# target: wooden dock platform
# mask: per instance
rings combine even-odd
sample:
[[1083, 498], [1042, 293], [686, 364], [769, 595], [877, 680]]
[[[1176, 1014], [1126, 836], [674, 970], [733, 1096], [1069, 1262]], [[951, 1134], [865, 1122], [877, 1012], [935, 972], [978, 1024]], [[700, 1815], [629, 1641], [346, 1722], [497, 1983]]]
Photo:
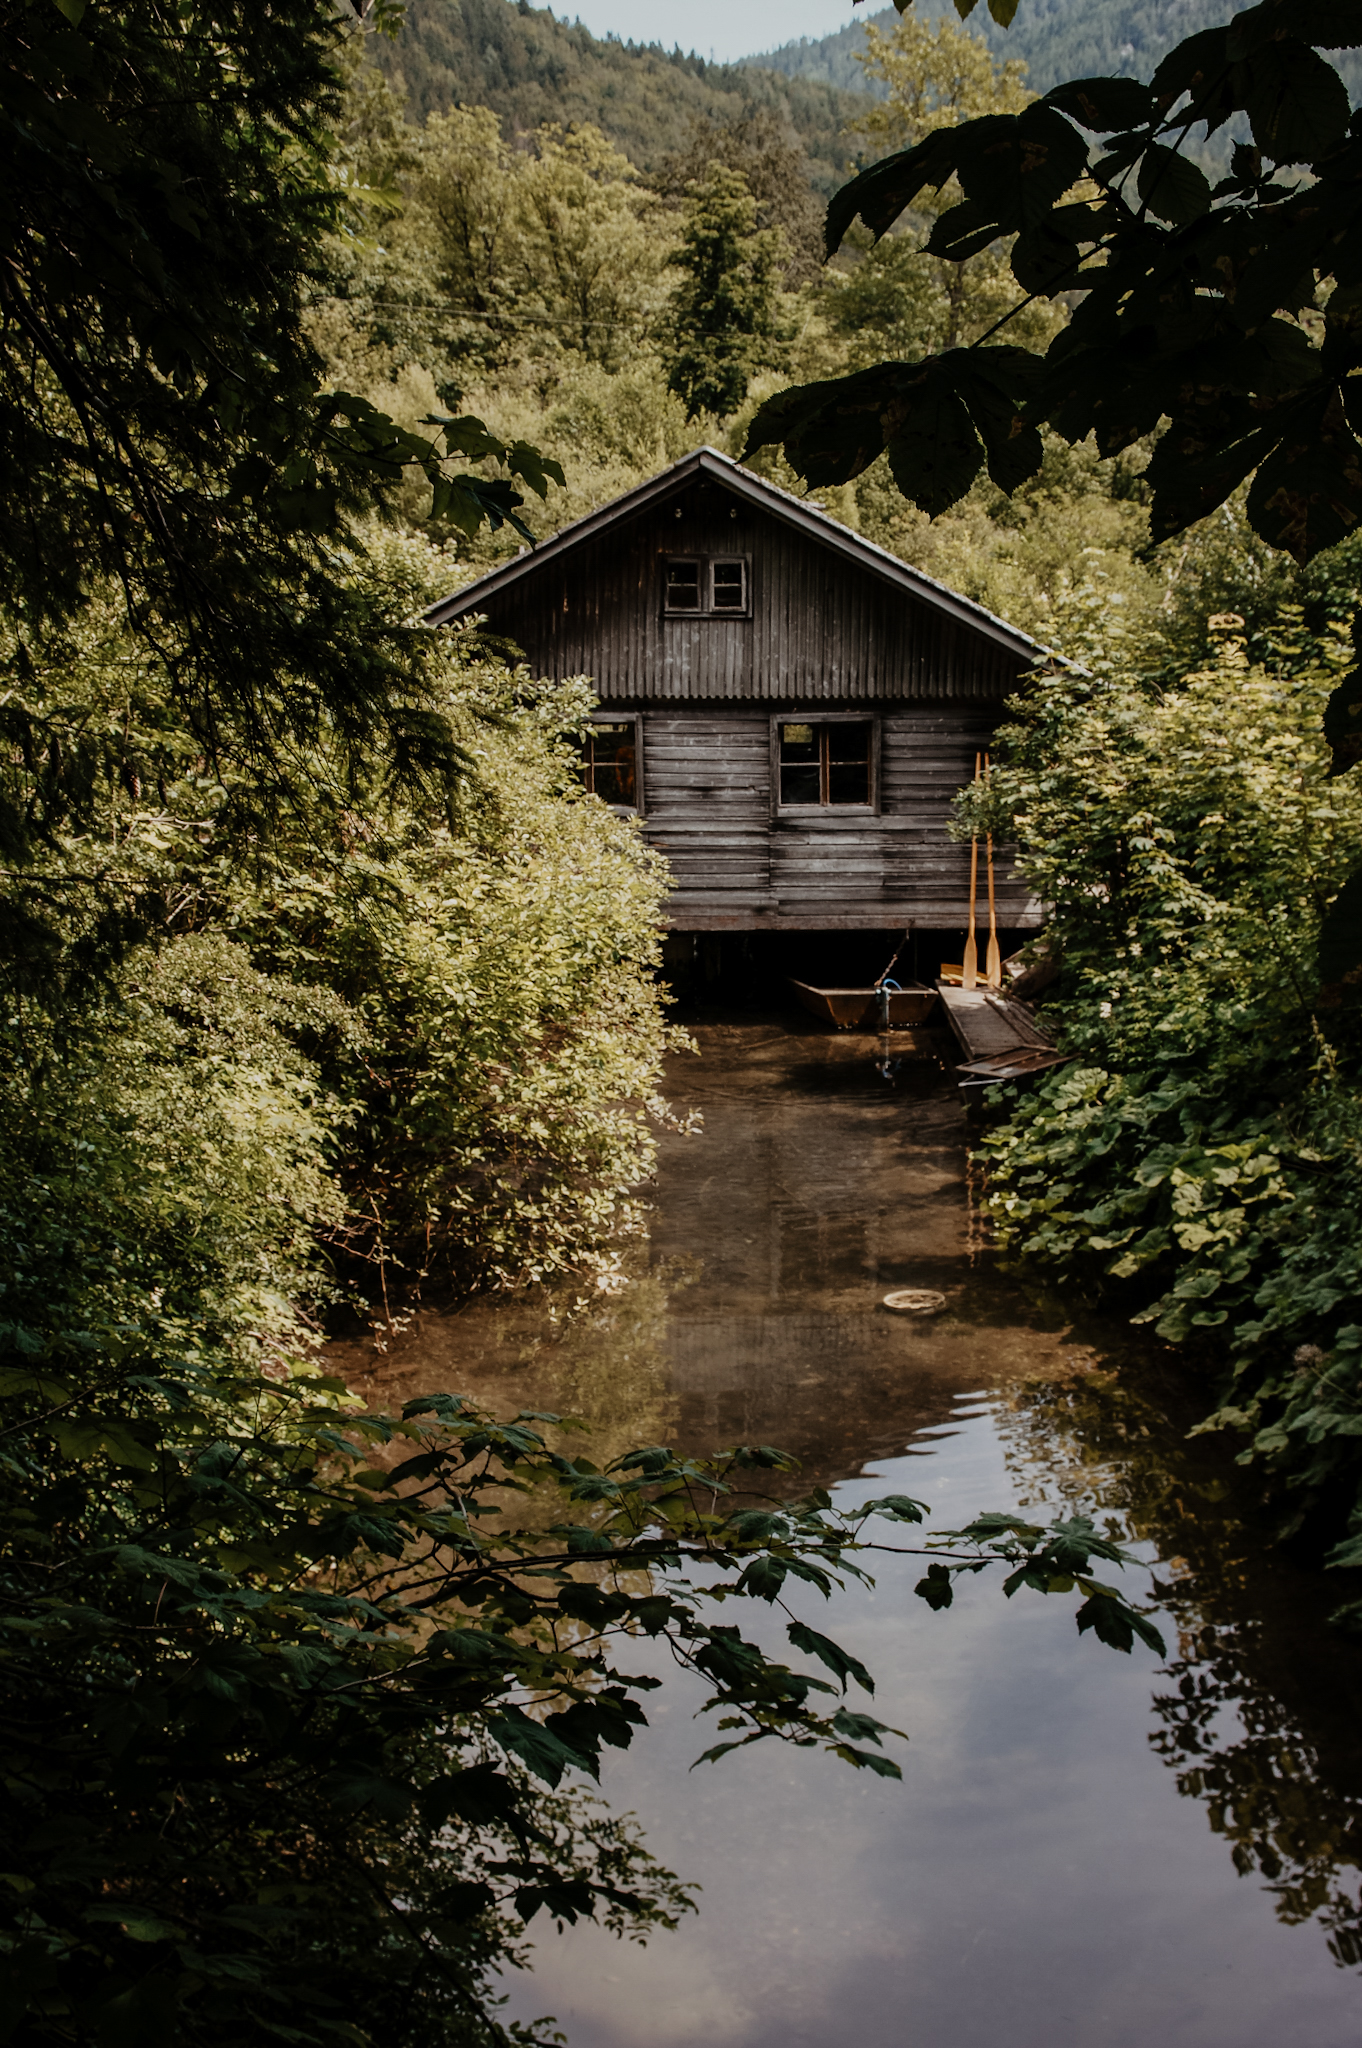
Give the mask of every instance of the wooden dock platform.
[[936, 985], [948, 1023], [965, 1056], [959, 1068], [963, 1085], [984, 1085], [991, 1081], [1022, 1078], [1045, 1070], [1066, 1060], [1026, 1005], [984, 986], [969, 991], [939, 980]]

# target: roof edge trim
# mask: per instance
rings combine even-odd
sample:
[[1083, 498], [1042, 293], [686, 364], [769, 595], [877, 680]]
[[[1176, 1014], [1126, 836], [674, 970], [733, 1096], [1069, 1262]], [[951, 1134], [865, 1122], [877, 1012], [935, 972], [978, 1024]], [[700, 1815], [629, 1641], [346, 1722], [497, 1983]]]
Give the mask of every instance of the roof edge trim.
[[490, 571], [428, 608], [423, 616], [428, 624], [444, 625], [474, 612], [488, 599], [620, 521], [629, 518], [681, 486], [694, 474], [709, 474], [750, 503], [789, 524], [906, 594], [924, 601], [1003, 646], [1032, 666], [1043, 660], [1064, 662], [1064, 658], [970, 599], [964, 597], [855, 532], [822, 510], [760, 477], [717, 449], [704, 445], [637, 487], [568, 525], [546, 541]]

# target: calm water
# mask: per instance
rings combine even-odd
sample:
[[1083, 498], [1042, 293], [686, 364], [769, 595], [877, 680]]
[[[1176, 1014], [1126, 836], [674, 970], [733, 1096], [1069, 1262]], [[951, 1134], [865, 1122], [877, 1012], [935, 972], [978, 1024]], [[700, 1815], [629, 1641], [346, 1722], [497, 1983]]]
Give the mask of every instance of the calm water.
[[[508, 1983], [511, 2017], [556, 2014], [574, 2048], [846, 2048], [1282, 2048], [1341, 2048], [1362, 2038], [1362, 1650], [1324, 1625], [1342, 1591], [1264, 1551], [1246, 1531], [1247, 1483], [1217, 1445], [1184, 1437], [1197, 1408], [1179, 1364], [1023, 1292], [996, 1271], [971, 1210], [962, 1104], [924, 1043], [884, 1072], [875, 1039], [826, 1037], [775, 1018], [701, 1024], [699, 1059], [677, 1062], [672, 1099], [703, 1112], [703, 1130], [665, 1142], [648, 1242], [630, 1250], [621, 1285], [581, 1305], [480, 1305], [455, 1317], [423, 1312], [385, 1354], [347, 1357], [360, 1390], [380, 1399], [445, 1385], [499, 1406], [567, 1407], [593, 1420], [603, 1456], [646, 1440], [706, 1451], [742, 1439], [781, 1444], [845, 1501], [896, 1489], [925, 1498], [948, 1526], [985, 1507], [1081, 1505], [1114, 1522], [1147, 1562], [1130, 1584], [1160, 1599], [1170, 1658], [1117, 1654], [1076, 1633], [1070, 1605], [973, 1581], [945, 1616], [912, 1598], [919, 1562], [886, 1559], [873, 1589], [805, 1603], [805, 1615], [871, 1666], [879, 1716], [909, 1732], [901, 1786], [773, 1745], [688, 1771], [712, 1735], [690, 1680], [674, 1675], [648, 1706], [651, 1728], [603, 1774], [609, 1801], [641, 1815], [653, 1853], [700, 1886], [699, 1913], [642, 1949], [586, 1928], [539, 1936], [533, 1971]], [[948, 1311], [926, 1324], [887, 1315], [878, 1303], [893, 1285], [942, 1289]]]

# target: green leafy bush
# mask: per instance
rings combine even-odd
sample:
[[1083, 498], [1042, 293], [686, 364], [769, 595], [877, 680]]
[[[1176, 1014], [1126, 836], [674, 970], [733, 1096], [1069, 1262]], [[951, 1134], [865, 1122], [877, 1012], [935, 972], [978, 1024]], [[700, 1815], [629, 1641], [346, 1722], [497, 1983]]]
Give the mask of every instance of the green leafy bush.
[[1136, 1291], [1137, 1318], [1172, 1343], [1201, 1338], [1228, 1347], [1233, 1378], [1207, 1425], [1248, 1431], [1247, 1459], [1264, 1461], [1307, 1502], [1333, 1481], [1357, 1486], [1355, 1439], [1362, 1426], [1362, 1102], [1358, 1088], [1359, 1024], [1347, 990], [1320, 977], [1320, 923], [1362, 854], [1362, 792], [1351, 775], [1330, 779], [1319, 713], [1349, 652], [1341, 634], [1325, 660], [1300, 666], [1296, 622], [1284, 622], [1278, 671], [1248, 664], [1232, 618], [1221, 621], [1219, 661], [1163, 693], [1126, 679], [1068, 675], [1039, 684], [1006, 734], [990, 797], [994, 825], [1024, 840], [1027, 872], [1053, 910], [1051, 932], [1065, 964], [1056, 1021], [1075, 1060], [1018, 1100], [983, 1140], [995, 1230], [1005, 1248]]
[[[0, 2002], [8, 2038], [30, 2048], [87, 2040], [112, 2043], [529, 2043], [556, 2037], [498, 2022], [492, 1973], [521, 1956], [520, 1930], [542, 1909], [562, 1923], [588, 1913], [635, 1937], [674, 1922], [687, 1894], [622, 1824], [574, 1789], [641, 1725], [648, 1680], [627, 1676], [639, 1635], [660, 1636], [707, 1684], [725, 1747], [777, 1736], [893, 1777], [884, 1724], [845, 1700], [871, 1676], [788, 1608], [787, 1640], [822, 1676], [787, 1666], [707, 1610], [737, 1595], [767, 1602], [855, 1574], [867, 1515], [904, 1530], [922, 1518], [918, 1503], [894, 1496], [839, 1517], [826, 1499], [754, 1505], [756, 1474], [791, 1462], [761, 1449], [698, 1466], [646, 1447], [599, 1469], [550, 1447], [539, 1415], [499, 1425], [449, 1395], [411, 1402], [399, 1417], [368, 1414], [310, 1362], [312, 1332], [295, 1303], [308, 1284], [308, 1232], [335, 1212], [326, 1166], [330, 1102], [292, 1043], [298, 1016], [335, 1028], [334, 1001], [254, 973], [240, 948], [214, 934], [135, 962], [138, 984], [66, 1042], [11, 1059], [0, 1120], [0, 1316], [0, 1822], [6, 1846], [0, 1927]], [[1157, 1634], [1091, 1567], [1123, 1555], [1079, 1517], [1050, 1530], [995, 1515], [934, 1546], [923, 1597], [947, 1605], [954, 1577], [996, 1561], [1012, 1567], [1005, 1587], [1079, 1592], [1078, 1626], [1121, 1649]]]

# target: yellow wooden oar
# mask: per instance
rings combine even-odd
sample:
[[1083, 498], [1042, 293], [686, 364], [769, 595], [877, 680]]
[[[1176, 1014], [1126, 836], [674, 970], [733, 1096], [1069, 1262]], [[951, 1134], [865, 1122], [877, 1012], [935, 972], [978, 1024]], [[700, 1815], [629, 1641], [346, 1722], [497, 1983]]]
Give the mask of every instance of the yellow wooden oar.
[[[986, 838], [987, 856], [987, 875], [990, 931], [986, 959], [986, 977], [989, 988], [1000, 991], [1002, 984], [1001, 956], [997, 930], [994, 877], [992, 835], [990, 830]], [[984, 777], [987, 785], [991, 767], [989, 756], [984, 754]]]
[[[977, 883], [977, 836], [972, 838], [969, 905], [969, 926], [963, 961], [962, 988], [967, 991], [975, 989], [978, 979], [978, 954], [975, 931]], [[980, 780], [981, 756], [976, 752], [975, 783]]]

